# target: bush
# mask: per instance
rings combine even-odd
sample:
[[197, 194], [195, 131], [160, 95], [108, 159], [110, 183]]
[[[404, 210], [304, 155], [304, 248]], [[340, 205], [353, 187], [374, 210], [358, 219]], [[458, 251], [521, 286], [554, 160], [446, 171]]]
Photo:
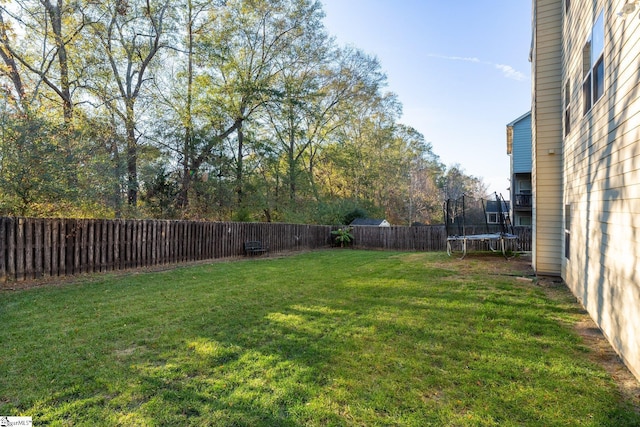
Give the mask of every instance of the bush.
[[351, 243], [353, 239], [353, 235], [351, 233], [352, 228], [351, 227], [347, 227], [345, 228], [341, 228], [337, 230], [332, 231], [331, 233], [336, 236], [334, 240], [338, 243], [340, 243], [340, 247], [344, 247], [346, 243], [347, 244]]

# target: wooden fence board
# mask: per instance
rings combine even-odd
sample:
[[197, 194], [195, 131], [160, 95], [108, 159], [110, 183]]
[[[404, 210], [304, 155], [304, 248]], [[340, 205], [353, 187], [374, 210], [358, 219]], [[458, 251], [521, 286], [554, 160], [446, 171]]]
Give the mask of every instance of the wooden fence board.
[[44, 259], [44, 272], [45, 276], [58, 276], [58, 234], [58, 221], [54, 219], [50, 221], [45, 221], [44, 225], [46, 238], [45, 240]]
[[7, 277], [17, 279], [16, 274], [15, 261], [17, 249], [15, 241], [15, 220], [12, 218], [7, 218], [6, 246], [7, 256]]
[[97, 221], [97, 224], [99, 224], [99, 230], [96, 235], [99, 236], [100, 253], [99, 260], [95, 261], [100, 264], [99, 265], [98, 271], [102, 272], [106, 271], [106, 267], [107, 257], [106, 253], [107, 247], [107, 228], [108, 228], [106, 223], [101, 221]]
[[32, 279], [34, 276], [34, 252], [33, 243], [34, 225], [33, 221], [25, 221], [24, 226], [24, 274], [25, 280]]
[[72, 270], [71, 274], [78, 274], [82, 271], [80, 270], [81, 264], [82, 235], [83, 234], [81, 227], [81, 220], [75, 220], [73, 226], [73, 245]]
[[[3, 282], [7, 280], [7, 267], [6, 263], [7, 249], [7, 244], [0, 243], [0, 282]], [[7, 238], [7, 229], [6, 231], [7, 223], [7, 218], [0, 218], [0, 242], [1, 242], [6, 242]]]
[[16, 278], [19, 282], [25, 279], [24, 264], [24, 254], [25, 226], [25, 218], [19, 218], [17, 223], [16, 236]]
[[33, 237], [34, 253], [34, 278], [41, 278], [43, 275], [43, 260], [44, 238], [44, 225], [42, 219], [37, 219], [33, 221], [34, 227]]
[[56, 251], [55, 255], [52, 254], [52, 262], [55, 262], [55, 276], [66, 275], [66, 220], [59, 220], [54, 222], [56, 228], [54, 230], [56, 241], [54, 244], [54, 248]]
[[88, 236], [87, 221], [83, 219], [78, 222], [78, 229], [79, 253], [78, 259], [75, 265], [77, 270], [74, 274], [81, 274], [87, 272], [88, 264]]

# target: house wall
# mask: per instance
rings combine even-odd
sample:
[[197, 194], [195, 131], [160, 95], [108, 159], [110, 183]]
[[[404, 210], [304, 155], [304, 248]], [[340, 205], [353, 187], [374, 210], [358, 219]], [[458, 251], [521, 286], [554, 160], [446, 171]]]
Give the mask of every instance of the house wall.
[[561, 275], [562, 249], [558, 241], [563, 232], [562, 223], [562, 111], [561, 99], [562, 73], [562, 0], [533, 0], [534, 25], [533, 32], [532, 61], [532, 191], [534, 198], [532, 213], [533, 220], [532, 265], [538, 274]]
[[[575, 295], [582, 303], [636, 376], [640, 377], [640, 71], [640, 21], [637, 11], [624, 20], [616, 17], [626, 0], [571, 0], [570, 11], [563, 19], [563, 87], [570, 82], [571, 131], [564, 138], [563, 157], [563, 173], [564, 187], [562, 205], [569, 207], [563, 211], [568, 224], [569, 257], [562, 256], [562, 277]], [[598, 13], [604, 9], [605, 35], [604, 59], [605, 67], [604, 94], [587, 113], [583, 113], [583, 63], [582, 50]], [[564, 245], [564, 237], [556, 236], [556, 245]]]
[[531, 111], [508, 125], [511, 129], [508, 133], [508, 146], [511, 146], [510, 164], [512, 213], [511, 219], [513, 224], [517, 226], [529, 226], [532, 224], [531, 205], [525, 207], [520, 204], [524, 201], [520, 198], [525, 194], [531, 199], [532, 142], [531, 119]]
[[513, 166], [512, 173], [530, 173], [532, 168], [532, 159], [531, 148], [532, 144], [531, 131], [531, 116], [527, 115], [519, 121], [513, 124], [513, 152], [512, 156], [513, 160]]

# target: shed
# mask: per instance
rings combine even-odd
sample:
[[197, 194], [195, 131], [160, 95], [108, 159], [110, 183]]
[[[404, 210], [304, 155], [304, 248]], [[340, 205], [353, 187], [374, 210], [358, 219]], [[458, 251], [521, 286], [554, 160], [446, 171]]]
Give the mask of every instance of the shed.
[[387, 220], [383, 219], [360, 218], [356, 218], [351, 222], [350, 226], [360, 226], [383, 227], [390, 227], [390, 223]]

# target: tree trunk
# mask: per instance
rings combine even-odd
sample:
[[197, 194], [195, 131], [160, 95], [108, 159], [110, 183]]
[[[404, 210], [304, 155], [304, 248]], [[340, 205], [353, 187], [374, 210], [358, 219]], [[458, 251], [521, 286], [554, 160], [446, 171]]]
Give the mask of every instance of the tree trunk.
[[185, 210], [189, 204], [189, 193], [192, 182], [192, 172], [195, 173], [195, 168], [192, 164], [194, 147], [193, 146], [193, 120], [192, 116], [193, 84], [193, 41], [194, 37], [193, 30], [193, 9], [192, 2], [188, 0], [188, 21], [187, 25], [188, 41], [187, 68], [187, 96], [185, 110], [185, 133], [183, 147], [182, 181], [180, 191], [177, 198], [177, 204], [179, 209]]
[[62, 33], [62, 0], [58, 0], [54, 6], [49, 0], [41, 0], [49, 16], [53, 31], [60, 71], [60, 85], [58, 93], [63, 103], [63, 114], [65, 123], [70, 124], [73, 118], [73, 106], [71, 96], [68, 63], [66, 48]]
[[127, 202], [130, 207], [136, 207], [137, 205], [138, 190], [137, 167], [137, 140], [135, 134], [135, 127], [134, 106], [132, 98], [127, 100], [126, 117], [127, 149], [127, 171], [128, 183]]
[[236, 177], [236, 186], [235, 190], [237, 195], [237, 204], [239, 208], [242, 204], [243, 196], [243, 152], [244, 148], [243, 143], [244, 145], [243, 124], [241, 120], [237, 128], [237, 134], [238, 144], [237, 148]]
[[9, 40], [4, 19], [0, 12], [0, 57], [3, 61], [7, 70], [6, 72], [13, 84], [16, 94], [16, 99], [14, 99], [15, 106], [25, 112], [27, 111], [27, 105], [25, 97], [25, 90], [14, 56], [10, 51]]
[[116, 218], [121, 218], [122, 214], [122, 197], [120, 183], [121, 176], [120, 175], [121, 171], [120, 166], [120, 155], [118, 146], [116, 138], [112, 136], [110, 150], [113, 156], [112, 159], [114, 176], [113, 177], [114, 181], [113, 190], [114, 213]]
[[289, 187], [289, 197], [291, 202], [295, 201], [296, 193], [296, 169], [295, 164], [296, 162], [294, 150], [295, 150], [295, 137], [293, 124], [291, 124], [290, 129], [289, 135], [288, 158], [289, 169], [288, 173]]

